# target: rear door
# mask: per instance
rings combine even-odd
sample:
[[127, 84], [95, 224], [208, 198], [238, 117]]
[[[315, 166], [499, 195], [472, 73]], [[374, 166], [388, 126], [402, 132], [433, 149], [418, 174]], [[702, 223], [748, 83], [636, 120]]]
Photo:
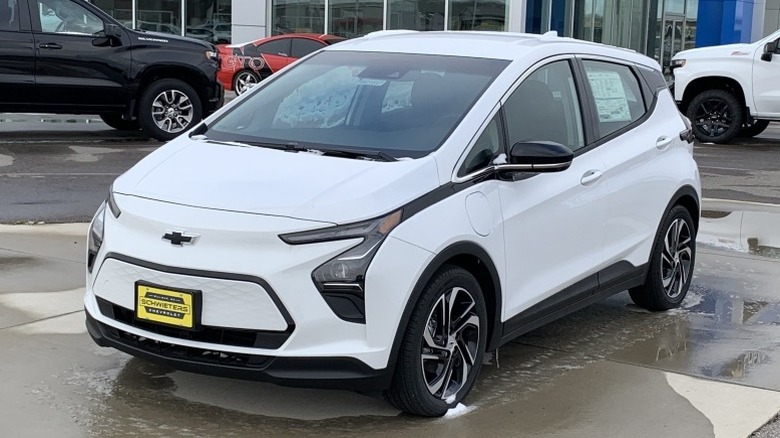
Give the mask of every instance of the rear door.
[[104, 32], [105, 23], [98, 13], [83, 3], [70, 0], [29, 0], [37, 54], [36, 77], [37, 102], [57, 110], [63, 106], [72, 107], [74, 112], [93, 110], [119, 110], [128, 104], [127, 76], [131, 62], [128, 39], [123, 35], [122, 40], [106, 38]]
[[33, 99], [35, 87], [34, 69], [35, 63], [34, 39], [31, 29], [29, 16], [26, 6], [26, 0], [10, 0], [8, 1], [0, 1], [0, 91], [0, 105], [16, 105], [28, 103]]
[[752, 111], [763, 116], [776, 118], [780, 116], [780, 87], [778, 87], [778, 77], [780, 77], [780, 49], [777, 50], [769, 62], [761, 59], [765, 46], [760, 44], [753, 55], [753, 75], [752, 79], [753, 95], [755, 107]]

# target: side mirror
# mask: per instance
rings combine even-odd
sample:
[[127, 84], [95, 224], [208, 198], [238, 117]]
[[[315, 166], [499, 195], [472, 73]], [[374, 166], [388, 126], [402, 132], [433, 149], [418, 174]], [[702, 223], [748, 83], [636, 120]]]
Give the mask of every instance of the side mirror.
[[773, 54], [777, 51], [778, 45], [778, 41], [776, 40], [765, 44], [763, 54], [762, 52], [761, 59], [768, 62], [772, 60]]
[[110, 38], [113, 38], [120, 39], [122, 35], [121, 29], [119, 25], [112, 23], [107, 23], [106, 22], [104, 31], [106, 36]]
[[558, 143], [546, 141], [533, 141], [529, 142], [519, 142], [514, 144], [510, 151], [508, 170], [539, 172], [556, 172], [565, 170], [569, 168], [573, 159], [573, 152], [567, 147]]

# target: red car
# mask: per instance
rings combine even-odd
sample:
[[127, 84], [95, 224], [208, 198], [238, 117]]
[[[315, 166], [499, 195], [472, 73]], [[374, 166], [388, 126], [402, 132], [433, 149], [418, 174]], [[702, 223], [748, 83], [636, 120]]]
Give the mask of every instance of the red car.
[[346, 38], [324, 34], [297, 33], [270, 37], [241, 44], [218, 46], [220, 58], [220, 66], [217, 77], [227, 90], [232, 90], [241, 95], [253, 84], [257, 83], [271, 74], [300, 58], [321, 48], [344, 40]]

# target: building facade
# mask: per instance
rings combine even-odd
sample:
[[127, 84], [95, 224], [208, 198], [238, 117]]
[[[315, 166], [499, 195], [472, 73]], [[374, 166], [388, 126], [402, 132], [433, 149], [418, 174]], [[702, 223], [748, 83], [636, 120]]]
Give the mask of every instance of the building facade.
[[780, 0], [90, 0], [120, 21], [134, 28], [184, 35], [217, 43], [242, 42], [272, 35], [296, 32], [328, 33], [351, 38], [379, 30], [396, 29], [431, 30], [489, 30], [540, 33], [555, 30], [561, 35], [629, 48], [655, 58], [666, 67], [674, 53], [688, 48], [757, 40], [780, 28]]

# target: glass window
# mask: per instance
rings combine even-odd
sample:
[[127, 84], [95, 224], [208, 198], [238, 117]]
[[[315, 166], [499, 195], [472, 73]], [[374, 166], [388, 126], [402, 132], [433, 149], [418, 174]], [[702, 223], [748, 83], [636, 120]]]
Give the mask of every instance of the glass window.
[[286, 37], [274, 40], [263, 43], [257, 46], [257, 53], [261, 53], [282, 56], [290, 56], [291, 48], [291, 38]]
[[324, 24], [325, 0], [272, 0], [272, 35], [276, 35], [292, 33], [324, 33]]
[[574, 35], [574, 38], [591, 41], [593, 38], [593, 28], [594, 16], [593, 14], [594, 0], [582, 0], [575, 3]]
[[292, 43], [291, 56], [295, 58], [300, 58], [305, 56], [311, 53], [324, 47], [324, 44], [318, 41], [310, 39], [304, 38], [293, 38]]
[[209, 42], [215, 44], [228, 44], [232, 41], [231, 34], [231, 4], [230, 0], [187, 0], [186, 5], [186, 36]]
[[358, 37], [374, 31], [382, 30], [383, 26], [383, 1], [371, 0], [330, 0], [330, 20], [329, 33], [335, 35], [350, 38]]
[[450, 0], [450, 6], [449, 11], [450, 17], [449, 30], [478, 30], [501, 31], [506, 30], [506, 18], [507, 4], [506, 0]]
[[249, 96], [214, 124], [205, 135], [216, 140], [258, 142], [326, 149], [381, 151], [397, 157], [421, 157], [438, 148], [484, 90], [507, 65], [508, 61], [447, 56], [384, 53], [334, 52], [319, 53], [290, 69]]
[[136, 29], [148, 31], [181, 35], [182, 30], [181, 23], [181, 0], [138, 0], [137, 6]]
[[583, 61], [598, 117], [599, 138], [603, 138], [627, 126], [641, 118], [646, 111], [638, 80], [630, 68], [623, 65], [597, 61]]
[[494, 158], [501, 149], [501, 127], [499, 114], [497, 114], [485, 128], [466, 157], [463, 165], [457, 175], [464, 176], [488, 166], [492, 163]]
[[108, 14], [127, 27], [132, 28], [132, 0], [93, 0], [92, 3]]
[[580, 105], [572, 73], [568, 61], [557, 61], [540, 68], [527, 78], [513, 93], [507, 101], [504, 108], [506, 117], [508, 134], [508, 143], [510, 147], [518, 142], [529, 141], [552, 141], [566, 146], [574, 151], [584, 147], [584, 141]]
[[10, 0], [6, 1], [0, 1], [0, 31], [17, 31], [20, 29], [19, 20], [19, 8], [17, 0]]
[[388, 0], [387, 19], [387, 29], [433, 30], [444, 30], [444, 17], [445, 1], [405, 0]]
[[91, 12], [71, 0], [40, 0], [38, 3], [42, 31], [48, 33], [56, 33], [86, 35], [91, 35], [103, 31], [104, 25], [103, 21]]

